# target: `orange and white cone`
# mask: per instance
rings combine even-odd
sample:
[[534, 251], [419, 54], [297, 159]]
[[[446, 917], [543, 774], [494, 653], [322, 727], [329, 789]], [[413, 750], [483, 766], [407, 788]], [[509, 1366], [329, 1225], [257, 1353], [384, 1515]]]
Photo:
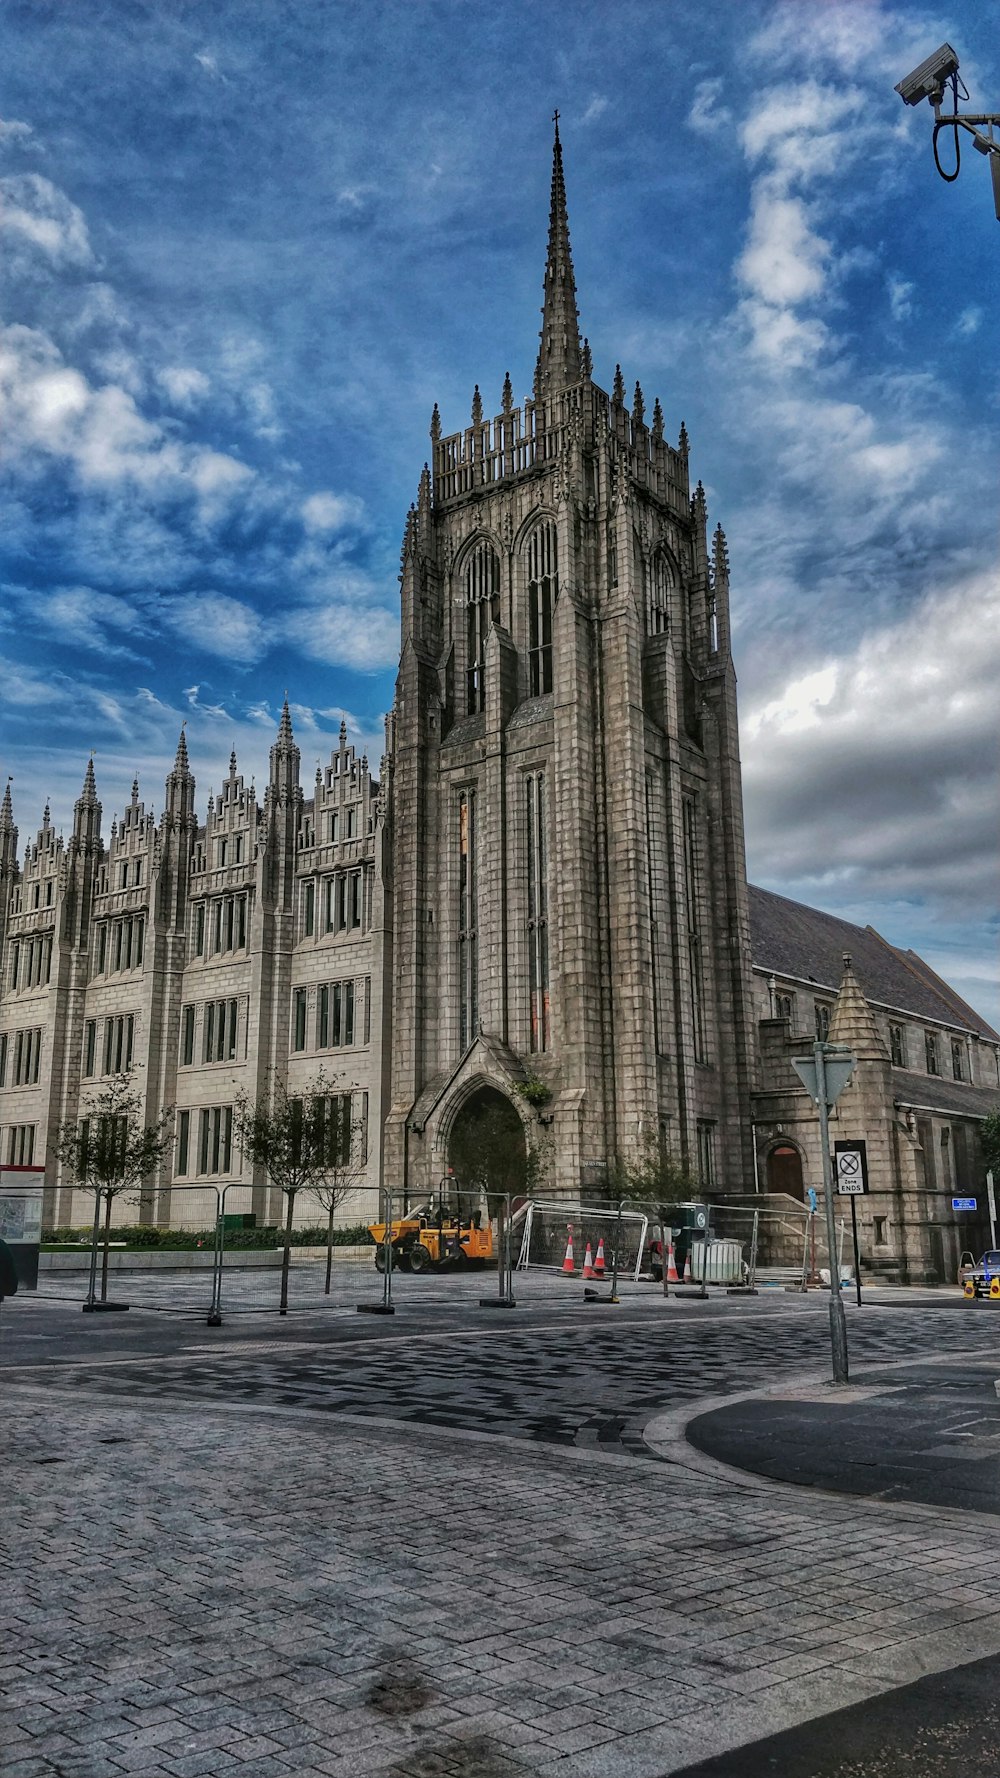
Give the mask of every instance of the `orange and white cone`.
[[568, 1237], [564, 1261], [561, 1269], [564, 1274], [575, 1275], [575, 1269], [573, 1246], [573, 1238], [572, 1225], [568, 1225], [567, 1231]]
[[674, 1243], [670, 1242], [668, 1245], [668, 1258], [667, 1279], [668, 1283], [677, 1283], [681, 1282], [676, 1267]]
[[693, 1282], [693, 1275], [690, 1251], [686, 1257], [685, 1264], [684, 1275], [682, 1281], [686, 1283]]
[[597, 1254], [593, 1264], [593, 1276], [601, 1278], [606, 1275], [606, 1270], [604, 1250], [604, 1239], [600, 1236], [598, 1244]]
[[597, 1275], [593, 1263], [591, 1245], [589, 1239], [586, 1244], [584, 1263], [581, 1276], [585, 1279], [592, 1279]]

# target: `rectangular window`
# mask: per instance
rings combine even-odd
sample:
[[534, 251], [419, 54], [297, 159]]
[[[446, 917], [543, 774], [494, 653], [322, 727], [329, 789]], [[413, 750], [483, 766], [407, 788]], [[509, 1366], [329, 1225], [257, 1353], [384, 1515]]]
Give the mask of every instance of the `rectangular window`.
[[329, 1043], [329, 1016], [330, 988], [324, 984], [319, 987], [317, 997], [317, 1027], [316, 1042], [318, 1048], [326, 1048]]
[[[12, 992], [16, 992], [18, 987], [19, 966], [20, 958], [20, 946], [19, 941], [13, 941], [11, 948], [11, 960], [10, 983]], [[102, 926], [99, 930], [103, 937], [105, 930]]]
[[527, 933], [529, 976], [530, 1047], [532, 1051], [544, 1051], [550, 1048], [550, 1019], [547, 908], [547, 851], [545, 778], [543, 773], [528, 775], [525, 780], [527, 841]]
[[698, 1168], [702, 1188], [707, 1190], [715, 1184], [715, 1129], [713, 1124], [706, 1122], [699, 1122], [697, 1126]]
[[297, 988], [294, 993], [293, 1008], [293, 1047], [295, 1051], [305, 1051], [306, 1044], [307, 992], [305, 988]]
[[363, 990], [364, 996], [364, 1007], [363, 1042], [367, 1046], [370, 1042], [371, 1008], [371, 977], [365, 977]]
[[779, 993], [775, 998], [775, 1017], [789, 1023], [791, 1022], [793, 1007], [793, 996]]
[[556, 590], [557, 544], [555, 527], [543, 522], [534, 533], [527, 548], [529, 635], [529, 692], [532, 697], [551, 692], [553, 687], [552, 612]]
[[695, 1061], [705, 1061], [706, 1054], [700, 908], [701, 903], [698, 836], [698, 812], [695, 798], [684, 798], [682, 810], [684, 861], [684, 885], [689, 987], [689, 1000]]
[[47, 907], [51, 907], [53, 903], [53, 885], [50, 880], [46, 885], [46, 891], [45, 902]]
[[930, 1075], [939, 1076], [938, 1044], [936, 1033], [925, 1032], [925, 1050], [926, 1072]]
[[13, 1086], [35, 1085], [38, 1080], [42, 1032], [40, 1028], [18, 1031], [14, 1037], [13, 1068]]
[[187, 1109], [178, 1113], [176, 1175], [183, 1177], [187, 1175], [189, 1162], [190, 1119], [190, 1113]]
[[7, 1160], [9, 1165], [18, 1166], [31, 1166], [34, 1159], [35, 1125], [11, 1125], [8, 1130], [7, 1147]]
[[891, 1062], [894, 1067], [906, 1067], [905, 1030], [901, 1024], [890, 1024], [889, 1029]]
[[205, 904], [201, 902], [196, 905], [195, 916], [195, 954], [203, 957], [205, 950]]
[[318, 1099], [314, 1102], [316, 1125], [316, 1143], [322, 1154], [326, 1165], [332, 1167], [346, 1167], [351, 1159], [353, 1130], [352, 1119], [352, 1094], [344, 1093]]
[[874, 1246], [887, 1246], [887, 1218], [883, 1216], [874, 1216], [873, 1221], [873, 1231]]
[[88, 1020], [85, 1025], [84, 1048], [84, 1075], [88, 1078], [93, 1077], [95, 1071], [96, 1055], [96, 1020]]
[[464, 1054], [478, 1035], [478, 943], [477, 920], [475, 790], [470, 789], [460, 794], [458, 808], [458, 867], [459, 1035], [460, 1051]]
[[128, 863], [125, 861], [119, 865], [119, 887], [123, 888], [127, 887], [128, 879]]
[[6, 1033], [0, 1033], [0, 1090], [6, 1085], [6, 1076], [8, 1045], [8, 1038]]
[[361, 928], [362, 923], [362, 896], [363, 880], [361, 872], [353, 872], [350, 877], [349, 912], [349, 925], [351, 929]]
[[139, 886], [142, 882], [143, 872], [143, 862], [141, 858], [134, 861], [133, 882], [135, 886]]
[[353, 979], [343, 983], [343, 989], [342, 1041], [344, 1045], [353, 1045], [354, 1039], [354, 1013], [355, 985]]
[[214, 955], [222, 951], [223, 945], [223, 904], [222, 900], [216, 900], [213, 905], [212, 938], [212, 949]]
[[305, 936], [312, 936], [314, 932], [315, 912], [315, 883], [311, 880], [303, 885], [303, 927]]
[[218, 867], [225, 867], [227, 860], [228, 843], [226, 836], [219, 839], [217, 847], [217, 859]]
[[814, 1002], [814, 1026], [816, 1039], [824, 1043], [828, 1040], [831, 1011], [829, 1004]]
[[336, 843], [339, 838], [339, 811], [334, 811], [329, 815], [328, 822], [328, 838], [330, 843]]
[[235, 1059], [237, 1052], [238, 1002], [236, 998], [231, 998], [228, 1003], [226, 1046], [226, 1059]]
[[199, 1115], [199, 1138], [198, 1173], [202, 1176], [228, 1173], [231, 1169], [233, 1112], [231, 1106], [216, 1106], [202, 1109]]
[[187, 1005], [182, 1008], [181, 1035], [181, 1066], [193, 1066], [194, 1058], [195, 1026], [195, 1005]]
[[961, 1040], [952, 1040], [951, 1048], [952, 1074], [954, 1080], [962, 1082], [965, 1078], [965, 1070], [964, 1045]]
[[216, 1002], [209, 1002], [204, 1005], [203, 1018], [203, 1062], [209, 1062], [214, 1059]]
[[347, 876], [342, 874], [336, 878], [336, 930], [341, 931], [346, 929], [347, 923]]
[[356, 805], [349, 805], [345, 810], [345, 838], [349, 840], [356, 837]]
[[243, 861], [243, 834], [237, 834], [234, 838], [234, 862], [240, 865]]

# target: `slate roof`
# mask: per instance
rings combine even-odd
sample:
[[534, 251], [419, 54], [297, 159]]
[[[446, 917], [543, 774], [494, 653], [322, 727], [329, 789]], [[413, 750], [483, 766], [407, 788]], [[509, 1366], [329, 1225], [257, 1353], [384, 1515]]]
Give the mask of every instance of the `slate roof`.
[[867, 998], [875, 1005], [972, 1032], [999, 1043], [1000, 1035], [949, 987], [915, 952], [894, 947], [870, 925], [863, 927], [752, 885], [748, 892], [753, 968], [768, 974], [791, 977], [837, 994], [843, 972], [843, 953], [850, 953], [854, 970]]
[[893, 1100], [895, 1104], [946, 1113], [962, 1114], [975, 1117], [984, 1117], [1000, 1104], [1000, 1089], [975, 1087], [968, 1084], [906, 1070], [892, 1069]]

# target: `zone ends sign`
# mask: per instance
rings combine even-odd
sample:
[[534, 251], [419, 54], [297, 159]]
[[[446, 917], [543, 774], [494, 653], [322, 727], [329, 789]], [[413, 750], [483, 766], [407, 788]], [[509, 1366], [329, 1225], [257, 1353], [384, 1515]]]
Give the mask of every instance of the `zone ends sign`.
[[847, 1141], [837, 1141], [834, 1145], [835, 1177], [838, 1195], [853, 1196], [865, 1195], [869, 1191], [866, 1145], [861, 1138]]

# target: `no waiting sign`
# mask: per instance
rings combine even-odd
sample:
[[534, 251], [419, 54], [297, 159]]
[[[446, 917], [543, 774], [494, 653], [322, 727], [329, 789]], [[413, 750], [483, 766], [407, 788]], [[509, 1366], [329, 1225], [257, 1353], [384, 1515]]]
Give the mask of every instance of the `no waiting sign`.
[[834, 1143], [835, 1169], [838, 1195], [856, 1196], [865, 1194], [869, 1191], [866, 1146], [863, 1139], [848, 1140]]

